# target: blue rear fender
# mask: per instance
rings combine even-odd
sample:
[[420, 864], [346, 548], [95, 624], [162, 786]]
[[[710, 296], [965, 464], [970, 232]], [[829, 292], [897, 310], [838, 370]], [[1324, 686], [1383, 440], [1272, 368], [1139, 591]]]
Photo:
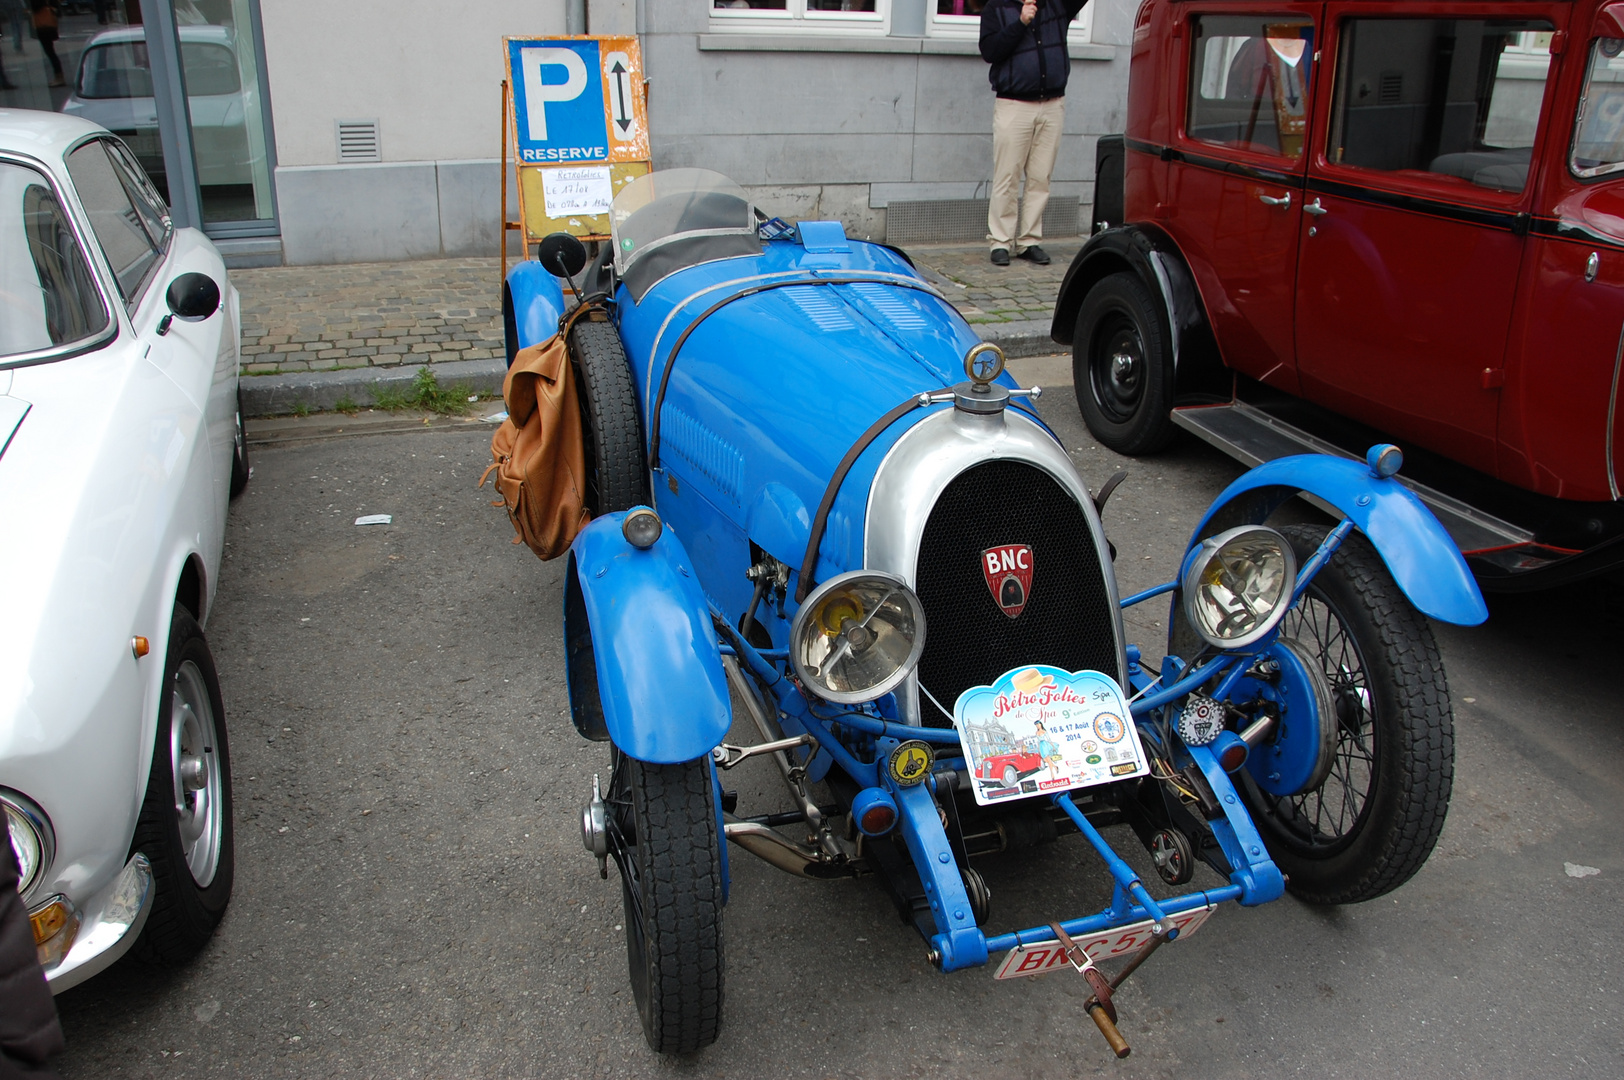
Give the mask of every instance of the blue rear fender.
[[509, 271], [504, 287], [504, 327], [509, 367], [518, 351], [546, 340], [556, 333], [565, 307], [562, 289], [557, 279], [536, 260], [525, 260]]
[[1192, 535], [1190, 549], [1206, 537], [1239, 525], [1259, 524], [1289, 499], [1302, 492], [1314, 495], [1344, 514], [1367, 536], [1401, 589], [1420, 612], [1442, 621], [1462, 625], [1479, 625], [1489, 616], [1485, 602], [1457, 546], [1427, 507], [1395, 478], [1377, 478], [1367, 464], [1323, 455], [1300, 455], [1276, 459], [1249, 470], [1219, 495]]
[[621, 534], [622, 512], [597, 518], [578, 534], [571, 547], [566, 574], [564, 623], [568, 685], [572, 718], [583, 737], [608, 740], [634, 759], [657, 764], [674, 764], [706, 756], [724, 737], [731, 723], [731, 701], [709, 610], [684, 547], [668, 528], [650, 549], [634, 548]]

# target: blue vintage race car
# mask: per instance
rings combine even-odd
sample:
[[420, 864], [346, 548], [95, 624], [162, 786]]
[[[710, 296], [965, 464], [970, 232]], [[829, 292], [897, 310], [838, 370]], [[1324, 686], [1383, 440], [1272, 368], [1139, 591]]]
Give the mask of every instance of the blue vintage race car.
[[[586, 433], [591, 521], [570, 547], [563, 605], [572, 720], [585, 738], [609, 742], [609, 770], [583, 811], [583, 840], [604, 871], [614, 859], [623, 885], [632, 987], [649, 1045], [661, 1052], [690, 1052], [715, 1040], [722, 1020], [727, 842], [807, 878], [877, 873], [944, 973], [992, 963], [1002, 979], [1075, 966], [1092, 984], [1088, 1010], [1121, 1057], [1111, 989], [1159, 945], [1194, 931], [1218, 903], [1264, 904], [1286, 891], [1325, 904], [1364, 901], [1402, 885], [1426, 860], [1444, 821], [1452, 778], [1451, 705], [1427, 617], [1474, 625], [1487, 611], [1457, 548], [1423, 505], [1395, 480], [1397, 448], [1375, 446], [1364, 463], [1321, 457], [1282, 458], [1244, 474], [1206, 512], [1167, 584], [1121, 599], [1096, 497], [990, 347], [895, 249], [849, 239], [838, 223], [766, 220], [737, 185], [713, 172], [682, 168], [637, 179], [614, 199], [612, 240], [589, 266], [579, 242], [556, 236], [507, 277], [508, 355], [555, 333], [566, 304], [555, 270], [593, 311], [568, 331]], [[1077, 832], [1095, 848], [1116, 884], [1105, 910], [1059, 912], [1049, 926], [995, 928], [974, 856]], [[720, 773], [757, 754], [775, 758], [798, 811], [749, 817], [725, 795]], [[1228, 884], [1155, 899], [1099, 829], [1127, 823], [1169, 886], [1184, 886], [1201, 860]], [[1125, 640], [1120, 608], [1166, 594], [1172, 602], [1167, 656], [1153, 667]], [[1262, 524], [1300, 492], [1340, 513], [1335, 528]], [[747, 713], [760, 742], [725, 744], [736, 706]]]

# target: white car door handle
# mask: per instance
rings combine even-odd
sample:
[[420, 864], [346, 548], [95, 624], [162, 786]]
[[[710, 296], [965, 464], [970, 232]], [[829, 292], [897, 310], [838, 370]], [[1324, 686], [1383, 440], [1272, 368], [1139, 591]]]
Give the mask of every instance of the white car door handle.
[[1259, 195], [1260, 200], [1267, 205], [1285, 208], [1289, 208], [1291, 201], [1291, 193], [1288, 191], [1285, 195], [1277, 198], [1266, 195]]
[[1321, 206], [1319, 198], [1316, 197], [1311, 203], [1305, 205], [1303, 209], [1304, 213], [1314, 216], [1321, 216], [1329, 212]]

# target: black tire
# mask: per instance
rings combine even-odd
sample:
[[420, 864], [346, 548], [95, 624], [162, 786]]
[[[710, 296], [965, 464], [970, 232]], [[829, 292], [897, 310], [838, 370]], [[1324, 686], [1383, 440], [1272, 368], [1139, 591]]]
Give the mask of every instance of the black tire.
[[722, 896], [718, 821], [710, 767], [705, 758], [674, 765], [654, 765], [632, 759], [612, 749], [612, 777], [607, 798], [611, 848], [621, 871], [630, 981], [647, 1042], [658, 1053], [689, 1054], [713, 1043], [719, 1032], [723, 1001], [724, 970], [721, 933]]
[[572, 328], [569, 339], [570, 351], [578, 379], [579, 399], [583, 420], [589, 490], [586, 494], [589, 509], [595, 516], [650, 503], [641, 422], [627, 358], [617, 332], [612, 323], [581, 320]]
[[250, 468], [247, 448], [241, 389], [237, 389], [233, 443], [233, 454], [231, 466], [229, 494], [232, 499], [238, 497], [246, 487], [250, 477]]
[[[1451, 793], [1453, 769], [1453, 724], [1445, 672], [1430, 626], [1405, 597], [1364, 535], [1354, 532], [1313, 580], [1301, 603], [1282, 620], [1280, 633], [1320, 660], [1338, 723], [1329, 775], [1314, 789], [1283, 798], [1263, 793], [1243, 770], [1238, 787], [1276, 863], [1288, 878], [1291, 893], [1316, 905], [1351, 903], [1373, 899], [1400, 886], [1418, 871], [1433, 849], [1444, 822]], [[1302, 566], [1328, 533], [1324, 527], [1296, 525], [1283, 528]]]
[[[137, 821], [131, 849], [148, 857], [156, 883], [153, 908], [131, 955], [160, 966], [173, 967], [188, 961], [208, 943], [230, 900], [234, 876], [234, 845], [229, 748], [218, 678], [203, 632], [189, 612], [176, 605], [165, 655], [164, 683], [158, 710], [157, 734], [146, 794]], [[203, 786], [194, 788], [184, 780], [189, 772]], [[179, 759], [182, 783], [175, 783]]]
[[1089, 290], [1079, 310], [1073, 345], [1074, 388], [1083, 419], [1094, 436], [1108, 448], [1125, 455], [1152, 454], [1165, 448], [1177, 432], [1169, 417], [1174, 398], [1174, 373], [1171, 349], [1159, 303], [1135, 274], [1120, 271], [1102, 279]]

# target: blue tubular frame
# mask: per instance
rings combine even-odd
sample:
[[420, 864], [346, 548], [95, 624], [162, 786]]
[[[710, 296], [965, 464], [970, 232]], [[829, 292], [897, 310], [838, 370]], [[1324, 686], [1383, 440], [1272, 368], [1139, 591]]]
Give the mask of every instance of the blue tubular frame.
[[[903, 837], [925, 890], [937, 931], [930, 939], [934, 960], [943, 972], [984, 965], [991, 954], [1054, 938], [1049, 927], [1031, 928], [988, 937], [976, 924], [959, 866], [935, 801], [935, 779], [901, 788], [875, 763], [863, 763], [837, 738], [835, 724], [875, 737], [878, 763], [899, 740], [925, 740], [942, 749], [960, 746], [956, 730], [911, 727], [853, 710], [821, 715], [785, 674], [779, 649], [763, 653], [731, 633], [727, 647], [774, 696], [785, 735], [814, 734], [824, 752], [862, 787], [884, 787], [896, 800]], [[1231, 868], [1230, 884], [1216, 889], [1200, 890], [1159, 901], [1152, 898], [1135, 872], [1115, 851], [1066, 792], [1051, 797], [1103, 860], [1114, 881], [1112, 902], [1102, 912], [1062, 922], [1069, 934], [1092, 934], [1148, 919], [1164, 922], [1170, 917], [1232, 899], [1248, 907], [1277, 899], [1284, 892], [1284, 878], [1269, 856], [1230, 779], [1208, 748], [1176, 748], [1184, 763], [1194, 763], [1202, 770], [1224, 813], [1209, 823]], [[1242, 654], [1227, 654], [1203, 665], [1162, 691], [1133, 704], [1133, 713], [1137, 721], [1228, 669], [1231, 680], [1245, 670], [1238, 662], [1268, 648], [1272, 635]], [[1170, 583], [1129, 599], [1123, 606], [1162, 594], [1174, 588]], [[1143, 672], [1131, 681], [1140, 692], [1156, 681]], [[962, 762], [943, 756], [937, 764], [956, 767]]]

